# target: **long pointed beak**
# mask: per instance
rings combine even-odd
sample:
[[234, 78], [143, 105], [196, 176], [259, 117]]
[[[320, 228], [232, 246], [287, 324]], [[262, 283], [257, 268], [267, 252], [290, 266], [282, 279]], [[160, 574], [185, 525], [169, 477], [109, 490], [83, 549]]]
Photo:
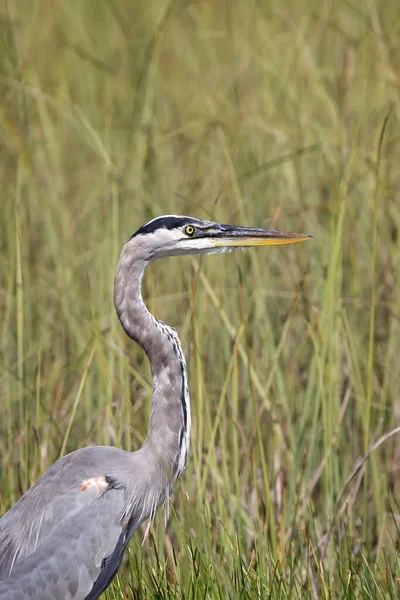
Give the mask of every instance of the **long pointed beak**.
[[254, 228], [226, 225], [222, 225], [221, 230], [217, 233], [212, 235], [216, 246], [229, 247], [267, 246], [289, 244], [304, 241], [313, 237], [309, 235], [269, 229]]

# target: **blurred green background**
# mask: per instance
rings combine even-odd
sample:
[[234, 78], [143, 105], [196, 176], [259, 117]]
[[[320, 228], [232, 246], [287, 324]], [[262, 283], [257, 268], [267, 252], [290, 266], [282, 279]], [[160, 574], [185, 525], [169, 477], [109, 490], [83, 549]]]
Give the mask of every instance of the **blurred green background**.
[[183, 214], [235, 224], [274, 227], [312, 234], [315, 238], [306, 244], [213, 257], [169, 259], [151, 265], [144, 280], [144, 296], [153, 314], [179, 329], [188, 361], [193, 417], [191, 452], [185, 474], [179, 483], [167, 529], [161, 510], [142, 548], [143, 531], [134, 534], [124, 567], [105, 598], [397, 598], [399, 594], [399, 437], [395, 432], [400, 423], [399, 337], [400, 113], [400, 4], [394, 0], [259, 1], [7, 0], [0, 7], [0, 169], [1, 175], [0, 306], [0, 513], [4, 512], [59, 455], [88, 444], [111, 444], [135, 451], [146, 436], [150, 411], [151, 374], [143, 352], [123, 334], [113, 309], [113, 274], [122, 244], [142, 223], [160, 214]]

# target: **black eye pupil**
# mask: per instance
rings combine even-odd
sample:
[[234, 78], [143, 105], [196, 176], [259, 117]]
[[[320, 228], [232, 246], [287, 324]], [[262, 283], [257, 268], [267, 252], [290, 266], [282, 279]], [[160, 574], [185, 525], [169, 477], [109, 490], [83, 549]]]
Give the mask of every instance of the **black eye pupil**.
[[194, 227], [190, 226], [187, 226], [186, 228], [186, 232], [188, 235], [192, 235], [194, 232]]

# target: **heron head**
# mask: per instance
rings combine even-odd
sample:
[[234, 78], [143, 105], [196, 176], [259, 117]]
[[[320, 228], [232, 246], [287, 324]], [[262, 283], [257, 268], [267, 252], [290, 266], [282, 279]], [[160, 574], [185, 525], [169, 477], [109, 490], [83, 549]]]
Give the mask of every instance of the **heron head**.
[[149, 260], [170, 256], [200, 254], [211, 254], [236, 250], [251, 246], [266, 246], [288, 244], [303, 241], [313, 236], [269, 229], [254, 228], [223, 224], [205, 220], [201, 220], [186, 216], [168, 215], [155, 218], [138, 229], [128, 243], [133, 243], [144, 259]]

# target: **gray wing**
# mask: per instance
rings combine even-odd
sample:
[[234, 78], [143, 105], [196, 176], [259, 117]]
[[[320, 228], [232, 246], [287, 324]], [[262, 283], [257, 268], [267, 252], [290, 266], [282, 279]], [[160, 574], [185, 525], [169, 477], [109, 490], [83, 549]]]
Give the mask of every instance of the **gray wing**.
[[71, 454], [54, 464], [0, 521], [0, 600], [59, 600], [82, 600], [86, 598], [94, 599], [105, 589], [117, 571], [127, 540], [127, 529], [131, 529], [132, 521], [124, 526], [122, 521], [126, 504], [124, 487], [114, 475], [107, 477], [107, 463], [115, 467], [116, 460], [124, 458], [124, 452], [113, 448], [87, 448]]

